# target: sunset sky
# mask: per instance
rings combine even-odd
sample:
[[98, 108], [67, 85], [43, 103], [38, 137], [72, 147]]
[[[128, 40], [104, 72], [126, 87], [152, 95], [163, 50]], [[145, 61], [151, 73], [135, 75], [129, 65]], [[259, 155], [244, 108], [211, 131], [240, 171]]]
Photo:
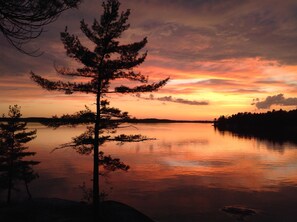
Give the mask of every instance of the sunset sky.
[[[144, 75], [148, 75], [151, 81], [156, 81], [169, 77], [171, 79], [167, 85], [157, 92], [138, 95], [115, 95], [109, 97], [112, 105], [128, 112], [138, 118], [146, 118], [150, 117], [191, 120], [211, 120], [222, 115], [229, 115], [239, 112], [264, 112], [268, 110], [281, 108], [287, 110], [297, 108], [297, 0], [161, 0], [122, 0], [121, 10], [131, 8], [131, 14], [129, 20], [131, 26], [122, 36], [123, 43], [138, 41], [148, 36], [148, 43], [146, 47], [148, 54], [146, 61], [138, 68]], [[53, 80], [58, 79], [54, 66], [76, 67], [79, 65], [66, 56], [64, 48], [60, 40], [60, 33], [67, 25], [69, 33], [79, 35], [85, 45], [91, 46], [82, 34], [79, 28], [80, 20], [84, 19], [90, 25], [95, 17], [99, 20], [102, 10], [100, 0], [84, 0], [78, 9], [69, 10], [60, 16], [57, 21], [45, 27], [45, 32], [37, 39], [26, 45], [27, 50], [39, 48], [44, 53], [39, 57], [32, 57], [22, 54], [15, 49], [0, 35], [0, 114], [7, 113], [8, 105], [19, 104], [22, 108], [22, 112], [24, 117], [37, 116], [49, 117], [77, 111], [83, 109], [85, 105], [94, 108], [95, 96], [82, 94], [65, 95], [59, 92], [49, 92], [42, 89], [30, 80], [29, 75], [30, 71]]]

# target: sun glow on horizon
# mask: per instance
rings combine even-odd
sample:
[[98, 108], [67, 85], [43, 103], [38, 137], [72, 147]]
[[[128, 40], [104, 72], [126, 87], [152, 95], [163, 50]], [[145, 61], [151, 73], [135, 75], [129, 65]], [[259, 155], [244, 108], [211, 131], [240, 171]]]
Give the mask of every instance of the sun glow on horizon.
[[[231, 115], [238, 112], [260, 112], [278, 108], [287, 110], [296, 108], [297, 104], [284, 105], [279, 101], [274, 101], [265, 109], [258, 109], [256, 104], [269, 98], [276, 99], [275, 95], [284, 94], [284, 100], [293, 100], [297, 98], [297, 59], [295, 37], [297, 33], [292, 28], [296, 22], [296, 18], [290, 9], [294, 4], [290, 2], [279, 3], [282, 7], [282, 11], [276, 13], [275, 8], [265, 2], [249, 5], [244, 2], [233, 6], [228, 10], [219, 4], [218, 8], [223, 7], [220, 14], [213, 12], [217, 8], [201, 6], [209, 3], [195, 2], [191, 7], [183, 1], [169, 4], [165, 1], [157, 4], [153, 1], [143, 2], [126, 1], [121, 3], [123, 8], [131, 8], [132, 13], [129, 19], [131, 26], [120, 39], [125, 43], [135, 42], [147, 37], [149, 41], [144, 50], [148, 50], [148, 55], [144, 63], [135, 69], [149, 78], [151, 83], [170, 77], [170, 82], [157, 92], [131, 96], [116, 95], [108, 97], [113, 105], [125, 111], [138, 118], [159, 118], [197, 120], [205, 119], [211, 120], [221, 115]], [[95, 46], [78, 30], [81, 17], [90, 20], [99, 16], [98, 11], [94, 9], [95, 1], [89, 1], [83, 3], [77, 12], [69, 11], [56, 22], [48, 27], [49, 31], [36, 40], [33, 45], [41, 45], [45, 53], [39, 57], [33, 58], [18, 53], [1, 38], [2, 58], [0, 62], [0, 99], [1, 103], [0, 114], [7, 113], [8, 105], [19, 104], [22, 108], [23, 116], [42, 116], [49, 117], [56, 114], [72, 113], [82, 109], [86, 105], [92, 108], [95, 101], [94, 95], [77, 94], [67, 95], [57, 92], [48, 92], [41, 89], [29, 79], [29, 70], [52, 80], [58, 80], [62, 78], [55, 73], [55, 67], [66, 67], [73, 69], [81, 66], [74, 60], [66, 56], [65, 50], [59, 38], [59, 33], [67, 25], [72, 33], [78, 34], [85, 46], [92, 48]], [[67, 81], [86, 81], [79, 78], [63, 78]], [[257, 21], [252, 19], [256, 13], [261, 19]], [[269, 10], [270, 14], [261, 13], [263, 8]], [[158, 12], [162, 12], [159, 17], [154, 15]], [[258, 21], [267, 21], [262, 24]], [[171, 17], [177, 13], [179, 16]], [[267, 33], [272, 33], [268, 38]], [[280, 20], [280, 12], [283, 16]]]

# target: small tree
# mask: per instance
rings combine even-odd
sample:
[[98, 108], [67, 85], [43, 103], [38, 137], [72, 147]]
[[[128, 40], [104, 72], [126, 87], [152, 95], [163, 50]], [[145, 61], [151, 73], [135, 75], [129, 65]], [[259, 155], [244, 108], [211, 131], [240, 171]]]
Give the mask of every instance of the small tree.
[[0, 123], [0, 172], [1, 180], [4, 186], [8, 190], [7, 197], [7, 203], [10, 203], [11, 199], [11, 194], [12, 190], [15, 186], [15, 181], [23, 181], [25, 184], [25, 186], [30, 199], [31, 195], [27, 184], [39, 176], [33, 170], [32, 166], [38, 164], [39, 162], [31, 160], [25, 160], [26, 157], [35, 155], [37, 153], [27, 151], [28, 147], [24, 146], [25, 144], [34, 139], [36, 134], [36, 130], [27, 131], [26, 123], [20, 121], [21, 114], [20, 111], [20, 107], [16, 105], [12, 106], [9, 106], [8, 118], [7, 123]]
[[[106, 95], [118, 93], [122, 94], [131, 93], [150, 92], [155, 91], [166, 84], [168, 78], [155, 83], [149, 83], [148, 78], [139, 72], [136, 72], [132, 69], [143, 63], [147, 55], [147, 51], [139, 55], [139, 51], [148, 43], [146, 38], [138, 42], [123, 45], [118, 41], [123, 32], [129, 28], [127, 21], [130, 14], [130, 9], [119, 14], [119, 8], [120, 4], [118, 0], [106, 0], [102, 5], [104, 10], [99, 22], [95, 19], [91, 28], [82, 19], [81, 24], [81, 30], [89, 40], [95, 44], [94, 50], [90, 50], [82, 45], [78, 37], [68, 33], [67, 28], [60, 35], [68, 56], [82, 64], [82, 67], [75, 70], [71, 70], [66, 68], [57, 68], [57, 72], [62, 75], [77, 77], [77, 76], [91, 79], [87, 82], [76, 83], [78, 82], [49, 81], [31, 72], [31, 79], [47, 90], [56, 90], [65, 92], [67, 94], [78, 92], [83, 93], [93, 93], [96, 97], [96, 111], [94, 127], [89, 128], [87, 132], [73, 140], [73, 145], [78, 149], [88, 149], [92, 151], [94, 156], [93, 167], [93, 203], [96, 209], [99, 202], [99, 162], [100, 154], [99, 147], [108, 141], [131, 142], [141, 141], [146, 138], [139, 135], [112, 135], [119, 126], [125, 119], [129, 118], [128, 114], [116, 108], [110, 107]], [[121, 84], [116, 86], [113, 85], [123, 82], [120, 80], [127, 80], [142, 83], [134, 87], [125, 86]]]
[[0, 31], [8, 41], [11, 44], [20, 51], [33, 56], [34, 52], [28, 52], [23, 49], [23, 45], [33, 39], [37, 38], [43, 31], [43, 27], [48, 24], [56, 20], [62, 12], [71, 8], [77, 7], [81, 0], [53, 0], [49, 1], [41, 0], [24, 0], [20, 1], [12, 0], [0, 0]]

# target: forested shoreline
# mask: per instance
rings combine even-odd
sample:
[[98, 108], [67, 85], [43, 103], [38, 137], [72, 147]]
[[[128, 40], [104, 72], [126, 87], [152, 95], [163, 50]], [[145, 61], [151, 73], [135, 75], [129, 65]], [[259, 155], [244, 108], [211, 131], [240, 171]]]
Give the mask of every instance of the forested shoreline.
[[287, 142], [287, 141], [297, 143], [297, 109], [289, 111], [281, 110], [276, 111], [276, 110], [265, 112], [267, 113], [250, 113], [248, 112], [235, 114], [228, 117], [222, 116], [214, 121], [214, 127], [220, 131], [228, 131], [240, 137], [250, 138], [254, 137], [280, 143]]
[[[63, 118], [43, 117], [29, 117], [27, 118], [21, 118], [20, 120], [21, 122], [38, 123], [44, 124], [61, 122], [66, 123], [71, 123], [69, 124], [76, 123], [89, 123], [95, 121], [88, 118], [84, 119], [70, 118]], [[213, 121], [207, 120], [176, 120], [166, 119], [148, 118], [140, 119], [132, 118], [124, 121], [124, 122], [131, 123], [213, 123]], [[8, 118], [0, 118], [0, 122], [6, 122]]]

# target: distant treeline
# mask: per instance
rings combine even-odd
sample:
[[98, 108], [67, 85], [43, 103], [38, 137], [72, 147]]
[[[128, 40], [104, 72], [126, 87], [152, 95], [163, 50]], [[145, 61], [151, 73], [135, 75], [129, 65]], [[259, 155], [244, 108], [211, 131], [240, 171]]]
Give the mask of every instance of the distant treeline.
[[[49, 124], [59, 123], [63, 122], [64, 123], [74, 124], [81, 123], [89, 123], [94, 122], [94, 120], [90, 115], [89, 117], [83, 118], [74, 118], [68, 117], [70, 118], [64, 117], [61, 118], [53, 117], [48, 118], [44, 117], [36, 117], [20, 118], [20, 121], [25, 122], [39, 123], [47, 125]], [[166, 119], [148, 118], [142, 119], [130, 118], [132, 119], [127, 119], [122, 122], [135, 123], [213, 123], [213, 121], [203, 120], [174, 120]], [[6, 122], [8, 118], [0, 118], [0, 122]], [[112, 121], [114, 120], [109, 120]]]
[[297, 109], [294, 110], [288, 111], [281, 110], [277, 111], [275, 111], [275, 110], [264, 113], [249, 113], [251, 112], [238, 113], [228, 117], [222, 116], [215, 120], [215, 126], [229, 127], [248, 128], [261, 127], [268, 128], [266, 127], [285, 126], [285, 127], [292, 126], [297, 126]]
[[275, 110], [264, 113], [249, 113], [251, 112], [238, 113], [228, 117], [222, 116], [214, 121], [214, 126], [220, 131], [228, 131], [238, 136], [245, 137], [255, 137], [268, 140], [275, 142], [284, 142], [288, 141], [292, 142], [297, 143], [297, 109], [289, 111], [280, 110], [276, 111]]
[[[30, 117], [26, 118], [19, 118], [18, 121], [21, 122], [35, 123], [39, 123], [47, 125], [47, 124], [60, 122], [71, 123], [86, 123], [90, 122], [89, 120], [85, 119], [79, 119], [65, 118], [63, 119], [59, 118], [55, 118], [37, 117]], [[8, 118], [5, 117], [3, 118], [4, 117], [0, 118], [0, 122], [7, 122]]]

